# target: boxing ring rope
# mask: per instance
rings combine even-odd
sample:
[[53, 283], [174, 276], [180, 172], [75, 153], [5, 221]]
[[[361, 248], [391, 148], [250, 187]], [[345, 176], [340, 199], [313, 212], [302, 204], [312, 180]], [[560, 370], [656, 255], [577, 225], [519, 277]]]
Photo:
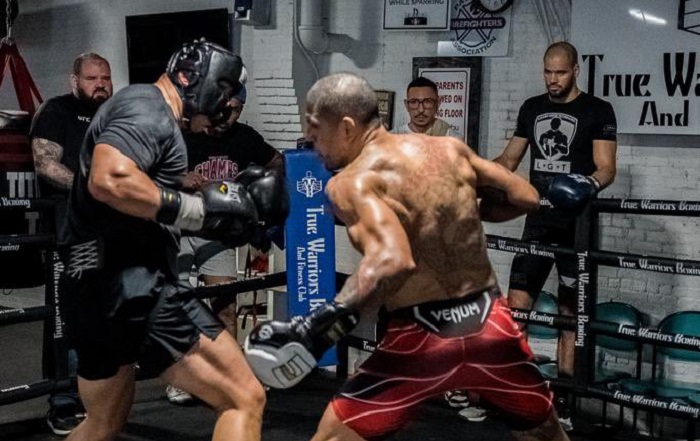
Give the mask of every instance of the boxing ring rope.
[[[37, 321], [44, 321], [44, 331], [43, 344], [45, 349], [50, 344], [52, 359], [47, 363], [44, 359], [43, 368], [45, 378], [35, 382], [17, 385], [2, 385], [0, 392], [0, 405], [22, 401], [42, 396], [55, 391], [67, 389], [70, 383], [67, 366], [58, 361], [67, 357], [67, 338], [63, 332], [61, 310], [58, 301], [59, 297], [57, 281], [61, 270], [58, 255], [55, 249], [55, 236], [51, 234], [15, 234], [11, 235], [0, 235], [0, 252], [15, 252], [20, 250], [42, 248], [46, 250], [45, 281], [45, 306], [0, 310], [0, 326]], [[52, 222], [54, 200], [48, 199], [1, 198], [0, 214], [12, 211], [38, 211], [48, 214], [45, 222]], [[51, 374], [46, 376], [46, 371], [50, 367]]]
[[[35, 382], [16, 385], [0, 385], [0, 406], [39, 397], [58, 391], [67, 389], [70, 383], [67, 368], [60, 363], [62, 351], [67, 351], [67, 337], [63, 335], [61, 312], [59, 305], [58, 278], [62, 269], [58, 254], [55, 249], [55, 236], [51, 234], [15, 234], [11, 235], [0, 235], [0, 252], [17, 251], [21, 249], [42, 247], [47, 250], [45, 297], [45, 305], [41, 306], [0, 310], [0, 326], [44, 320], [44, 345], [52, 345], [52, 356], [53, 374]], [[267, 289], [286, 285], [287, 277], [286, 271], [219, 285], [196, 287], [182, 294], [201, 299], [222, 296], [232, 296], [249, 291]], [[0, 207], [0, 216], [7, 211], [53, 211], [54, 201], [47, 199], [16, 199], [4, 198]], [[344, 282], [343, 277], [338, 278]]]
[[575, 372], [573, 381], [552, 381], [559, 386], [569, 383], [578, 395], [602, 399], [618, 404], [678, 418], [700, 420], [700, 408], [694, 405], [673, 403], [660, 398], [612, 390], [603, 385], [593, 385], [595, 346], [592, 335], [602, 334], [643, 343], [696, 351], [700, 351], [700, 338], [687, 339], [683, 334], [671, 334], [644, 327], [637, 328], [594, 319], [597, 297], [597, 285], [590, 280], [597, 280], [597, 266], [605, 266], [681, 275], [700, 276], [700, 261], [668, 258], [597, 250], [599, 213], [621, 213], [641, 215], [700, 217], [700, 201], [682, 201], [639, 199], [598, 199], [592, 201], [581, 216], [577, 219], [574, 249], [542, 245], [494, 235], [487, 235], [487, 245], [489, 249], [515, 253], [553, 257], [557, 254], [577, 257], [578, 263], [577, 311], [575, 316], [568, 317], [526, 310], [513, 309], [512, 313], [515, 320], [550, 327], [575, 331]]
[[[579, 264], [578, 310], [575, 317], [513, 309], [513, 317], [518, 321], [576, 331], [576, 366], [574, 379], [556, 383], [569, 386], [579, 394], [606, 400], [675, 417], [699, 419], [700, 409], [692, 406], [669, 407], [667, 402], [651, 398], [638, 400], [633, 396], [590, 384], [594, 358], [591, 334], [604, 334], [646, 343], [700, 351], [700, 344], [677, 342], [679, 334], [666, 334], [646, 328], [634, 328], [591, 318], [597, 297], [597, 288], [588, 281], [597, 279], [597, 265], [645, 270], [665, 273], [700, 276], [700, 261], [608, 252], [595, 249], [592, 244], [597, 243], [598, 213], [620, 213], [677, 216], [700, 216], [700, 202], [635, 199], [602, 199], [593, 201], [577, 221], [576, 238], [574, 249], [531, 243], [506, 237], [487, 235], [489, 249], [508, 252], [553, 257], [557, 254], [577, 257]], [[56, 333], [56, 324], [60, 319], [60, 310], [57, 306], [58, 296], [55, 278], [58, 265], [58, 255], [52, 251], [53, 258], [47, 268], [46, 289], [46, 306], [0, 310], [0, 326], [37, 320], [45, 320], [51, 332]], [[283, 272], [220, 285], [193, 288], [186, 294], [198, 298], [229, 296], [258, 289], [266, 289], [286, 285], [287, 275]], [[5, 387], [0, 390], [0, 405], [26, 400], [48, 394], [67, 385], [67, 376], [62, 375], [59, 368], [57, 378], [46, 378], [33, 383]], [[53, 234], [0, 236], [0, 253], [11, 248], [44, 246], [53, 251]], [[376, 342], [354, 336], [349, 336], [339, 344], [339, 376], [347, 372], [348, 347], [372, 351]], [[53, 201], [36, 199], [19, 199], [12, 203], [0, 205], [0, 213], [5, 210], [51, 210]], [[348, 274], [337, 273], [337, 288], [342, 287]]]

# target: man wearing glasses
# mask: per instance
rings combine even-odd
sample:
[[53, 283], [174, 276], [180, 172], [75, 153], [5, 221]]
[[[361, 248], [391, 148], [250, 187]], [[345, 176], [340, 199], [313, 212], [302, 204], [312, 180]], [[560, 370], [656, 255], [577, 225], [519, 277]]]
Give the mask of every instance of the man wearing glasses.
[[[189, 131], [182, 132], [188, 151], [188, 173], [183, 181], [183, 191], [195, 192], [210, 180], [231, 180], [240, 172], [252, 165], [263, 166], [280, 174], [284, 173], [284, 157], [273, 147], [252, 127], [238, 121], [247, 97], [245, 85], [241, 90], [230, 102], [232, 113], [229, 119], [218, 125], [213, 125], [206, 115], [196, 115], [190, 120]], [[237, 274], [235, 249], [219, 242], [182, 234], [178, 259], [178, 268], [180, 280], [188, 284], [193, 267], [198, 281], [207, 286], [235, 281]], [[220, 297], [211, 300], [212, 310], [224, 324], [233, 337], [237, 338], [237, 303], [235, 298]], [[166, 396], [172, 404], [188, 404], [194, 400], [189, 393], [169, 385], [166, 389]]]
[[404, 102], [406, 109], [410, 117], [410, 123], [398, 128], [397, 133], [421, 133], [432, 136], [456, 136], [453, 131], [450, 124], [436, 116], [440, 105], [437, 86], [434, 82], [427, 78], [423, 77], [419, 77], [410, 82], [407, 88], [406, 98]]

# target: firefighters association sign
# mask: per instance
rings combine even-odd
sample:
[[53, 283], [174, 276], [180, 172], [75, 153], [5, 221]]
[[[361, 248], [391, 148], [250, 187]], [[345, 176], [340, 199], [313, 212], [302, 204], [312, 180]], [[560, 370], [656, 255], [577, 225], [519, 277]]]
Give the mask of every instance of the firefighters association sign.
[[511, 7], [500, 13], [490, 13], [480, 7], [477, 0], [456, 0], [452, 6], [450, 24], [450, 41], [438, 41], [438, 56], [507, 56], [511, 22]]

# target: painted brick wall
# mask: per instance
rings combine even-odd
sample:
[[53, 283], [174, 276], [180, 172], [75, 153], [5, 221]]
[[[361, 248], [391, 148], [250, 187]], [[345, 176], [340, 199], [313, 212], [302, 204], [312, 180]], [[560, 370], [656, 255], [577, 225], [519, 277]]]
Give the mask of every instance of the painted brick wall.
[[[99, 51], [113, 62], [115, 87], [120, 88], [127, 84], [124, 15], [232, 6], [231, 0], [203, 0], [196, 2], [181, 0], [138, 1], [74, 0], [35, 0], [21, 4], [22, 13], [15, 26], [15, 34], [23, 54], [44, 96], [48, 97], [68, 91], [68, 69], [74, 55], [85, 50]], [[274, 1], [270, 26], [260, 27], [234, 25], [234, 42], [251, 71], [249, 98], [242, 119], [257, 128], [277, 148], [289, 148], [302, 133], [300, 106], [307, 88], [316, 76], [296, 46], [293, 37], [293, 0]], [[396, 91], [395, 125], [403, 124], [408, 119], [402, 104], [406, 84], [411, 80], [412, 57], [435, 56], [438, 39], [446, 39], [446, 33], [382, 31], [382, 2], [374, 0], [329, 0], [324, 3], [324, 16], [329, 31], [348, 34], [356, 41], [350, 56], [339, 54], [313, 56], [321, 73], [352, 71], [362, 74], [377, 88]], [[528, 97], [544, 90], [541, 75], [541, 56], [547, 44], [531, 1], [515, 1], [509, 57], [484, 59], [480, 152], [491, 159], [498, 154], [512, 134], [520, 104]], [[700, 156], [690, 137], [666, 137], [620, 136], [617, 181], [602, 193], [602, 197], [615, 197], [699, 200]], [[614, 251], [700, 259], [700, 220], [686, 218], [604, 215], [601, 220], [603, 248]], [[612, 299], [630, 302], [650, 316], [652, 326], [668, 313], [682, 309], [700, 309], [700, 281], [695, 277], [659, 274], [601, 267], [598, 282], [601, 300]], [[339, 232], [338, 268], [350, 271], [359, 257], [348, 245], [343, 233]], [[511, 255], [493, 251], [491, 255], [503, 289], [507, 288]], [[486, 226], [489, 233], [518, 237], [522, 228], [522, 219], [504, 224]], [[7, 87], [0, 90], [0, 108], [14, 108], [14, 98]], [[554, 279], [550, 278], [546, 288], [555, 291]]]
[[[530, 1], [518, 1], [514, 6], [509, 56], [484, 60], [480, 153], [490, 158], [497, 156], [513, 134], [519, 107], [526, 98], [544, 91], [541, 73], [541, 60], [547, 42], [534, 8]], [[330, 71], [350, 70], [362, 73], [375, 87], [396, 91], [395, 124], [406, 123], [407, 116], [402, 104], [405, 86], [411, 79], [412, 58], [435, 55], [437, 41], [446, 37], [443, 33], [416, 33], [376, 30], [382, 27], [382, 7], [373, 2], [365, 1], [355, 2], [333, 1], [329, 8], [329, 27], [332, 32], [345, 33], [358, 40], [365, 53], [360, 57], [349, 58], [340, 54], [330, 55]], [[618, 153], [618, 175], [615, 183], [603, 192], [601, 197], [614, 197], [700, 200], [700, 156], [694, 148], [671, 147], [673, 140], [660, 140], [661, 147], [653, 146], [654, 139], [621, 135]], [[686, 218], [602, 215], [602, 248], [614, 251], [693, 259], [700, 259], [700, 219]], [[600, 298], [628, 301], [650, 316], [652, 324], [674, 310], [700, 308], [700, 280], [695, 277], [658, 274], [641, 271], [601, 268], [599, 279]], [[507, 288], [511, 254], [495, 251], [490, 254], [502, 285]], [[519, 237], [523, 223], [521, 219], [509, 223], [487, 226], [488, 233]], [[556, 290], [555, 279], [551, 277], [546, 289]], [[521, 167], [520, 172], [526, 176], [527, 168]], [[374, 60], [369, 66], [362, 63], [367, 60]], [[530, 159], [526, 156], [522, 164], [527, 165]]]

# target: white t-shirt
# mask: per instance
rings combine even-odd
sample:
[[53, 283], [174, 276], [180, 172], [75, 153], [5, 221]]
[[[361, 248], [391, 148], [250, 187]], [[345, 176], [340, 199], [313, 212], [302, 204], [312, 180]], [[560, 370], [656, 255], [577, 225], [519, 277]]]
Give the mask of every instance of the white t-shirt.
[[[452, 129], [451, 125], [437, 117], [432, 127], [425, 132], [426, 135], [433, 136], [447, 136], [458, 137]], [[410, 129], [409, 123], [402, 125], [396, 129], [395, 133], [400, 134], [406, 134], [417, 133]]]

